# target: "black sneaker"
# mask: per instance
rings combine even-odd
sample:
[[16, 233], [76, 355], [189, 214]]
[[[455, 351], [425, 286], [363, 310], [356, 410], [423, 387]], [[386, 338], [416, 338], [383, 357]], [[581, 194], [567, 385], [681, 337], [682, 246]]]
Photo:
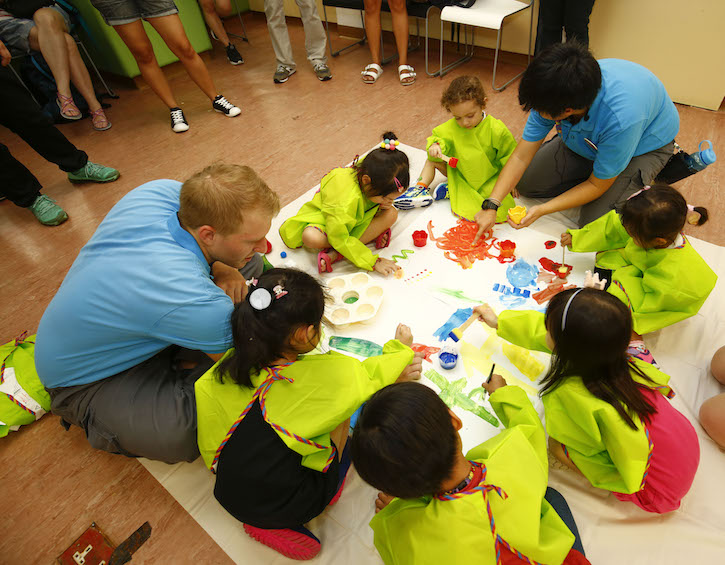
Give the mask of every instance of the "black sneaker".
[[189, 128], [188, 122], [186, 120], [182, 110], [178, 106], [170, 110], [171, 123], [171, 127], [173, 131], [177, 133], [181, 133], [187, 131]]
[[237, 116], [241, 113], [241, 109], [235, 106], [229, 102], [226, 98], [219, 94], [213, 101], [213, 109], [218, 112], [225, 114], [228, 117], [233, 117]]
[[232, 65], [239, 65], [245, 63], [241, 55], [234, 44], [230, 43], [226, 48], [226, 54], [229, 61]]

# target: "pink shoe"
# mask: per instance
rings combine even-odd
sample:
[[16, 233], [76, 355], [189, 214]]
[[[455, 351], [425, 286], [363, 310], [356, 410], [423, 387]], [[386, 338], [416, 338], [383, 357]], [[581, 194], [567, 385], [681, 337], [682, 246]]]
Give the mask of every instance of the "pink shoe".
[[60, 109], [61, 116], [66, 119], [71, 120], [77, 120], [81, 119], [82, 115], [71, 96], [65, 96], [57, 92], [57, 103]]
[[92, 123], [95, 130], [100, 131], [104, 131], [110, 129], [112, 125], [106, 116], [102, 107], [97, 110], [91, 112]]
[[[320, 251], [317, 258], [318, 264], [318, 273], [332, 272], [332, 265], [338, 261], [342, 260], [343, 256], [338, 251], [337, 256], [333, 261], [329, 256], [329, 252], [333, 249], [329, 248]], [[324, 260], [324, 266], [322, 265]]]
[[243, 527], [246, 533], [255, 540], [273, 549], [288, 558], [298, 560], [309, 560], [315, 557], [321, 551], [321, 544], [319, 539], [302, 525], [293, 529], [263, 529], [244, 524]]
[[385, 232], [381, 233], [375, 240], [375, 248], [380, 249], [385, 248], [389, 246], [391, 241], [391, 231], [389, 227]]

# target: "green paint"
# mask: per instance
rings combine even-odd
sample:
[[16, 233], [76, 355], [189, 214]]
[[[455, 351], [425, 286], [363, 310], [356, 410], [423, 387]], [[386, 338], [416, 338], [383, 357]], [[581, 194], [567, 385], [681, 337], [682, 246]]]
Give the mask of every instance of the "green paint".
[[475, 414], [495, 427], [499, 426], [498, 420], [484, 408], [476, 403], [472, 397], [479, 393], [482, 388], [472, 390], [467, 397], [463, 391], [468, 381], [464, 378], [451, 382], [433, 369], [429, 369], [423, 375], [441, 389], [439, 396], [449, 408], [456, 406]]
[[443, 294], [457, 298], [463, 300], [480, 304], [484, 302], [483, 300], [479, 299], [471, 298], [463, 294], [463, 291], [459, 290], [450, 289], [444, 288], [436, 288], [435, 290]]
[[358, 297], [354, 296], [351, 296], [344, 300], [345, 303], [350, 304], [354, 303], [358, 301]]
[[382, 354], [383, 348], [374, 342], [357, 338], [334, 336], [329, 339], [329, 347], [335, 349], [345, 351], [365, 357], [377, 356]]
[[403, 259], [407, 259], [409, 254], [413, 254], [415, 252], [412, 250], [407, 249], [403, 249], [400, 251], [401, 255], [396, 254], [392, 255], [392, 259], [395, 260], [396, 258]]

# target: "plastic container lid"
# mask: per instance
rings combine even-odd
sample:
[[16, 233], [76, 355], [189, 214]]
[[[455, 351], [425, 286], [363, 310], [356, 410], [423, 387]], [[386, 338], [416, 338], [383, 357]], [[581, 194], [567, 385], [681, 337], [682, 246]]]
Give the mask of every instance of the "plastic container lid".
[[[704, 140], [699, 144], [700, 152], [700, 158], [706, 165], [710, 165], [716, 161], [716, 155], [713, 148], [712, 149], [712, 144], [710, 140]], [[703, 143], [707, 143], [711, 146], [709, 148], [702, 150]]]

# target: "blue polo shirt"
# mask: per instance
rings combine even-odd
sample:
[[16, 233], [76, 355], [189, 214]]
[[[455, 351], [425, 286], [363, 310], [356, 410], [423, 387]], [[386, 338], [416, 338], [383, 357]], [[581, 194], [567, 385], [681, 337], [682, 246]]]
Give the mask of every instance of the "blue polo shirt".
[[[627, 167], [632, 158], [660, 148], [673, 140], [679, 130], [679, 115], [662, 82], [647, 69], [633, 62], [615, 59], [599, 60], [602, 76], [602, 85], [585, 118], [573, 125], [566, 120], [560, 122], [560, 135], [567, 147], [576, 153], [594, 162], [593, 173], [596, 178], [605, 179], [616, 177]], [[527, 141], [538, 141], [544, 139], [556, 122], [542, 118], [538, 112], [531, 110], [523, 134], [523, 139]]]
[[72, 265], [60, 288], [43, 315], [38, 329], [35, 350], [36, 367], [42, 383], [49, 388], [87, 384], [106, 378], [137, 365], [172, 344], [210, 353], [223, 353], [231, 344], [230, 316], [233, 309], [232, 300], [210, 279], [210, 267], [194, 238], [180, 226], [177, 216], [181, 183], [171, 180], [155, 180], [128, 192], [110, 211]]

